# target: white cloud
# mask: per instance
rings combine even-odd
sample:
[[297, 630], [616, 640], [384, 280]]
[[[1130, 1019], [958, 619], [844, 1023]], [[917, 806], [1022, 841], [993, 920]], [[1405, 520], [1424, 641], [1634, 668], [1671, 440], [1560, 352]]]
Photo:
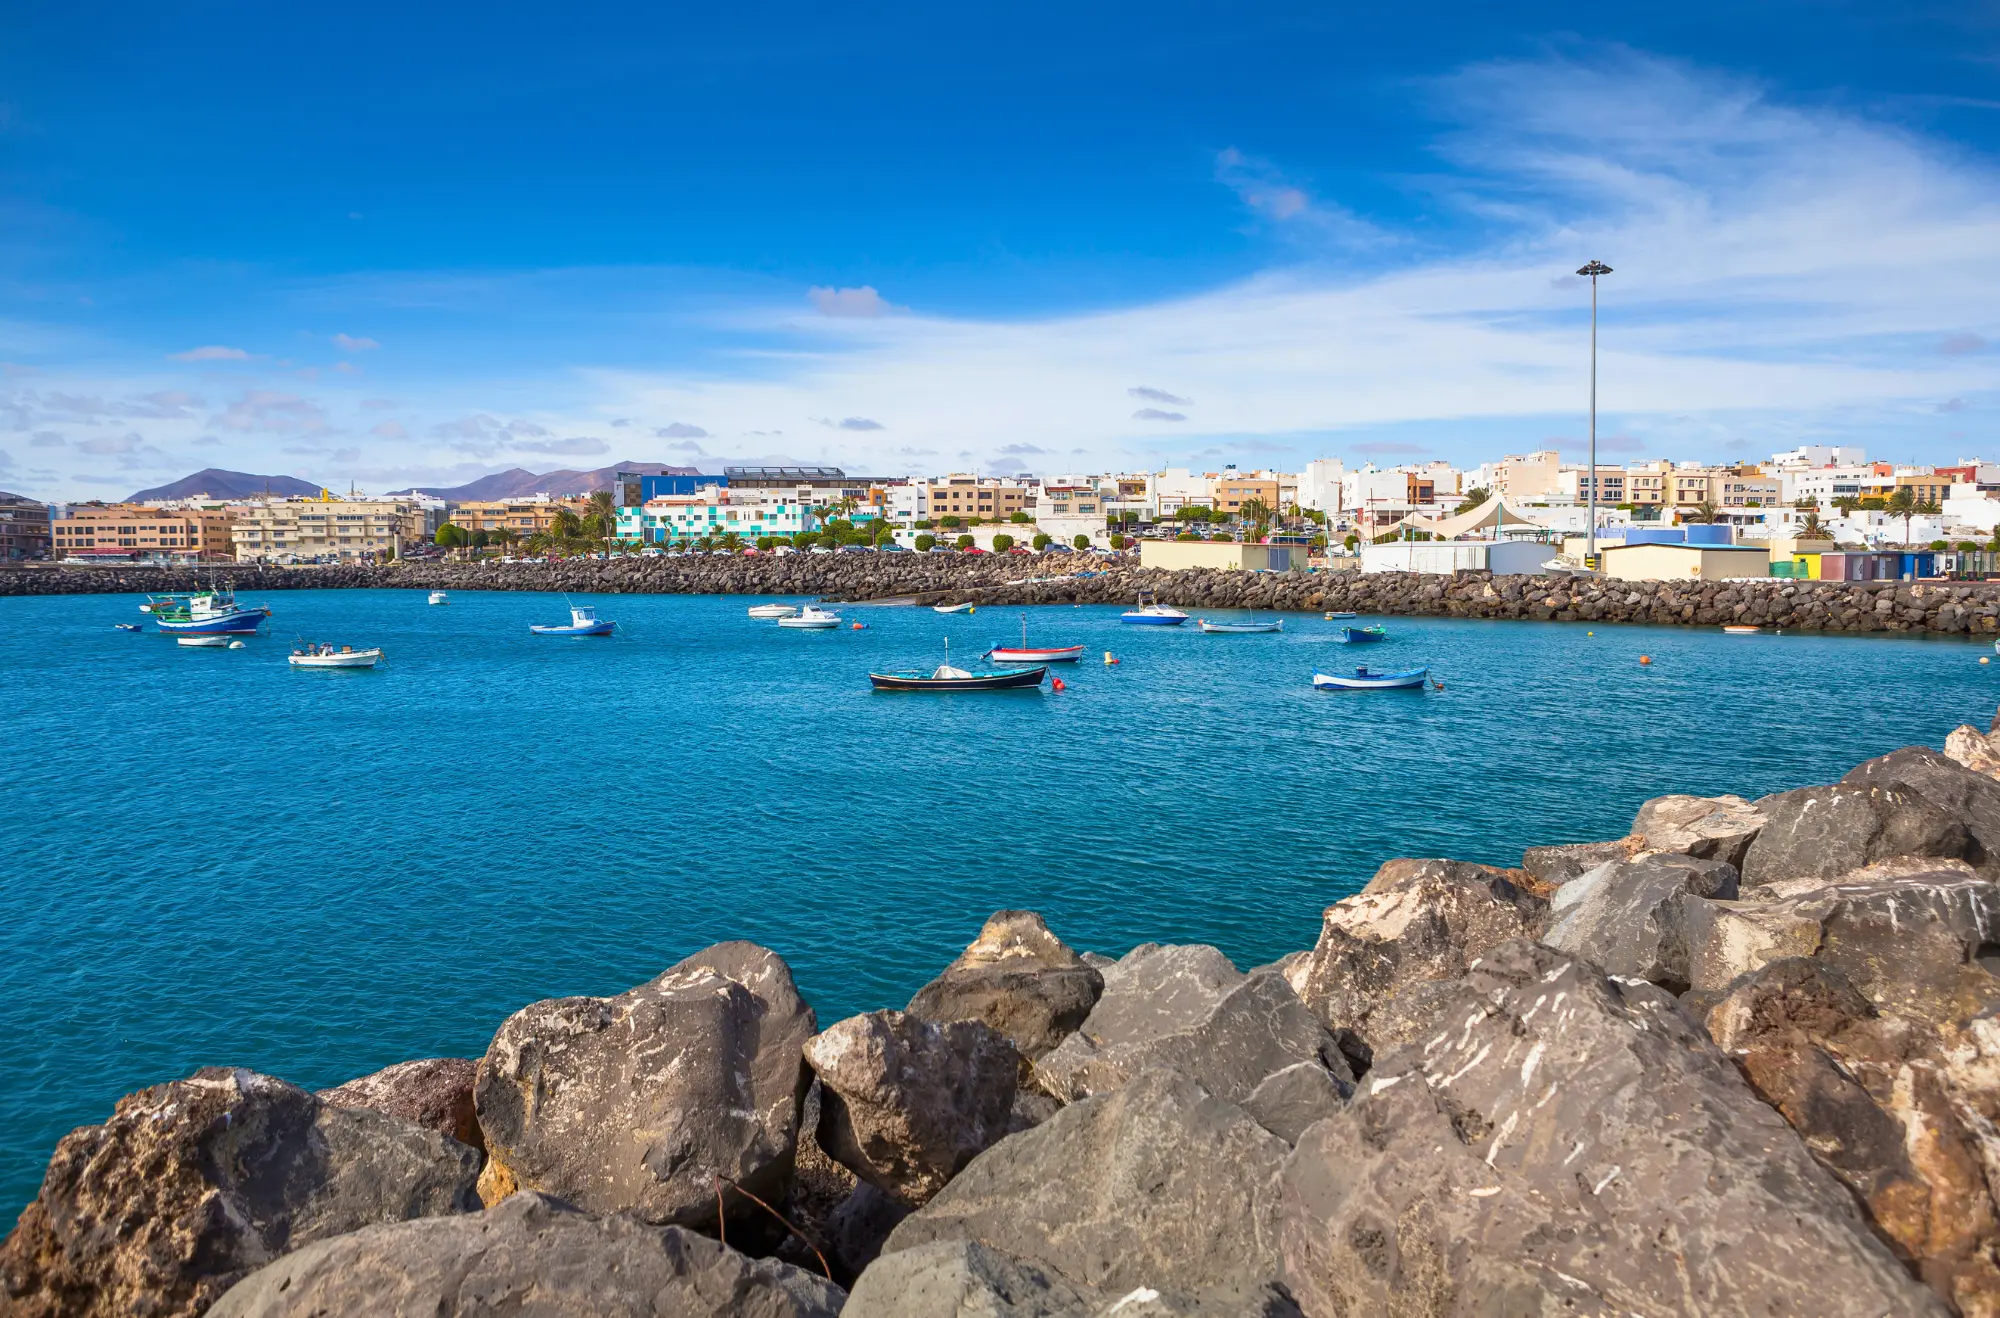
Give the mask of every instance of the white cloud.
[[1167, 391], [1155, 388], [1142, 386], [1127, 388], [1127, 395], [1132, 398], [1175, 406], [1187, 406], [1192, 404], [1192, 399], [1175, 395]]
[[508, 446], [518, 451], [563, 456], [584, 456], [604, 454], [609, 451], [609, 446], [604, 440], [588, 437], [572, 437], [542, 441], [519, 441]]
[[700, 439], [710, 437], [710, 432], [696, 425], [678, 422], [674, 422], [655, 430], [656, 437], [679, 439]]
[[381, 343], [371, 338], [350, 336], [344, 333], [335, 333], [330, 340], [344, 351], [355, 352], [379, 349]]
[[380, 438], [395, 440], [407, 439], [409, 433], [405, 427], [394, 421], [384, 421], [371, 428], [369, 433]]
[[887, 315], [896, 309], [884, 299], [874, 287], [865, 285], [853, 288], [811, 287], [808, 293], [809, 300], [823, 316], [847, 318], [875, 318]]
[[260, 389], [247, 391], [228, 406], [224, 412], [210, 418], [208, 424], [213, 428], [238, 432], [263, 432], [280, 433], [299, 432], [318, 433], [329, 429], [324, 410], [318, 405], [300, 396], [277, 391]]
[[184, 362], [229, 361], [242, 361], [251, 359], [252, 354], [243, 349], [220, 345], [208, 345], [169, 355], [169, 359]]
[[1149, 421], [1182, 422], [1188, 419], [1184, 413], [1149, 407], [1139, 409], [1132, 413], [1132, 418], [1136, 420]]

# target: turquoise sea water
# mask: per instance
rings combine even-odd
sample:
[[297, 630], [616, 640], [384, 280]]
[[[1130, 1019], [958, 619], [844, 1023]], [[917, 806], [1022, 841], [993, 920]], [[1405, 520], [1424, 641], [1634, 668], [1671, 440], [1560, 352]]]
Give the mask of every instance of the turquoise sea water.
[[[1970, 642], [1796, 635], [1737, 638], [1702, 630], [1386, 618], [1390, 643], [1351, 650], [1326, 639], [1338, 624], [1293, 615], [1281, 636], [1122, 627], [1111, 608], [986, 609], [967, 617], [907, 608], [847, 608], [867, 630], [805, 634], [746, 619], [747, 598], [640, 596], [596, 600], [624, 629], [610, 641], [531, 638], [528, 623], [564, 620], [561, 596], [467, 592], [429, 608], [421, 591], [276, 593], [267, 632], [239, 651], [187, 649], [110, 625], [140, 619], [136, 595], [0, 600], [0, 854], [5, 856], [0, 972], [0, 1203], [26, 1203], [60, 1134], [106, 1115], [118, 1095], [211, 1064], [247, 1065], [317, 1088], [412, 1056], [479, 1054], [504, 1016], [537, 997], [622, 991], [720, 938], [753, 938], [783, 953], [823, 1020], [908, 1000], [999, 907], [1037, 908], [1071, 945], [1116, 954], [1141, 941], [1213, 941], [1245, 967], [1313, 943], [1320, 911], [1395, 855], [1444, 855], [1512, 865], [1527, 845], [1621, 836], [1641, 800], [1668, 791], [1761, 793], [1834, 778], [1861, 759], [1989, 718], [2000, 690], [2000, 662]], [[1090, 645], [1061, 692], [944, 696], [871, 692], [869, 667], [930, 666], [1016, 637], [1025, 611], [1032, 641]], [[1380, 669], [1432, 664], [1443, 692], [1342, 694], [1311, 690], [1312, 668], [1365, 661]], [[295, 636], [387, 647], [375, 672], [293, 672], [283, 659]]]

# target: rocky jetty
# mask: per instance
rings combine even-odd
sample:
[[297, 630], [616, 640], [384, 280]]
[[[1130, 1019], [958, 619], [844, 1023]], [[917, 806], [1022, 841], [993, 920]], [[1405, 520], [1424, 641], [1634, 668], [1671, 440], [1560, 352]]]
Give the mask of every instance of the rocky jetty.
[[742, 942], [707, 948], [623, 995], [538, 1001], [501, 1021], [483, 1058], [410, 1061], [316, 1095], [267, 1076], [215, 1068], [125, 1097], [105, 1124], [72, 1132], [0, 1253], [0, 1314], [258, 1318], [538, 1314], [643, 1318], [1349, 1318], [1353, 1315], [2000, 1315], [2000, 742], [1968, 725], [1937, 752], [1917, 746], [1861, 764], [1841, 780], [1759, 798], [1664, 796], [1646, 802], [1623, 838], [1552, 838], [1507, 869], [1435, 857], [1388, 860], [1363, 891], [1327, 907], [1315, 946], [1246, 972], [1209, 946], [1145, 944], [1116, 959], [1073, 949], [1032, 912], [999, 911], [914, 999], [820, 1027], [776, 952]]
[[368, 588], [813, 596], [839, 601], [975, 602], [981, 604], [1128, 604], [1144, 589], [1166, 604], [1192, 609], [1241, 608], [1281, 611], [1349, 610], [1369, 614], [1703, 626], [1745, 624], [1803, 631], [2000, 636], [2000, 583], [1941, 582], [1703, 581], [1629, 582], [1546, 576], [1364, 574], [1351, 570], [1275, 574], [1201, 569], [1172, 571], [1140, 568], [1128, 558], [1063, 555], [798, 554], [791, 555], [644, 557], [528, 563], [409, 562], [377, 566], [267, 567], [249, 564], [200, 570], [46, 566], [0, 569], [0, 596], [186, 590], [217, 576], [247, 594], [294, 589]]

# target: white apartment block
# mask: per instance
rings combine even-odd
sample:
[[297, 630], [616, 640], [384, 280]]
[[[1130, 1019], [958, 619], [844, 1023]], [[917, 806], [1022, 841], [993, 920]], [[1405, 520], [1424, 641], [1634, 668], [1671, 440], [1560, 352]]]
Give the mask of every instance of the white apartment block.
[[1865, 450], [1858, 446], [1803, 445], [1792, 450], [1771, 455], [1770, 465], [1777, 468], [1815, 468], [1863, 465], [1866, 461]]

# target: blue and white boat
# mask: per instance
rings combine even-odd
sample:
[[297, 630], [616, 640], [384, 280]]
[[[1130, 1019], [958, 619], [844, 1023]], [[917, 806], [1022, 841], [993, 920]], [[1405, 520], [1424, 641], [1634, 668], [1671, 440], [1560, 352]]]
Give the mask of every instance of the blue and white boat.
[[1127, 624], [1165, 626], [1180, 626], [1190, 618], [1188, 614], [1177, 609], [1157, 603], [1151, 591], [1140, 591], [1136, 609], [1121, 614], [1121, 621]]
[[1362, 628], [1346, 627], [1339, 628], [1332, 639], [1340, 643], [1351, 644], [1380, 642], [1388, 639], [1387, 630], [1379, 626], [1371, 626]]
[[615, 622], [596, 619], [594, 606], [572, 606], [570, 610], [571, 622], [567, 625], [531, 625], [530, 630], [532, 634], [552, 636], [596, 636], [611, 635], [615, 626]]
[[1371, 672], [1365, 665], [1357, 668], [1351, 677], [1315, 672], [1312, 677], [1312, 684], [1318, 689], [1369, 690], [1422, 689], [1427, 681], [1428, 667], [1391, 673]]
[[162, 632], [179, 635], [255, 634], [271, 612], [267, 607], [239, 605], [229, 587], [223, 587], [184, 593], [151, 594], [142, 609], [151, 615]]

